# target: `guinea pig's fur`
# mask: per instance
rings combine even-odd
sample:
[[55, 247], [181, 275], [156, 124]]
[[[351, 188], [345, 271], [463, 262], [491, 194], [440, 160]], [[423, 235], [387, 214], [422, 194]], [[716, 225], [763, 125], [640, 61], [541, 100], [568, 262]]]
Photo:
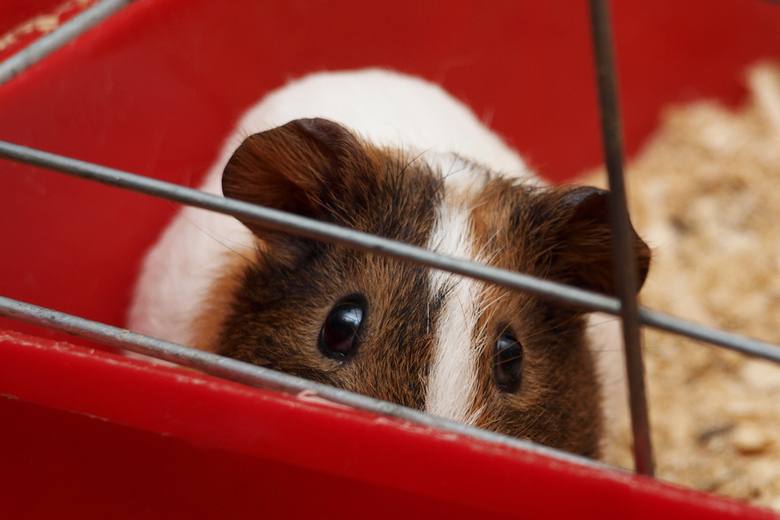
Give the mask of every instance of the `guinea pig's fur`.
[[[130, 312], [129, 329], [250, 362], [435, 414], [591, 457], [598, 457], [604, 408], [594, 352], [620, 350], [619, 342], [591, 345], [585, 313], [550, 303], [537, 297], [376, 255], [271, 231], [222, 215], [188, 207], [178, 215], [146, 258]], [[616, 291], [606, 204], [607, 192], [588, 187], [548, 187], [530, 172], [520, 157], [476, 119], [472, 112], [440, 88], [422, 80], [383, 70], [311, 74], [272, 93], [245, 115], [206, 178], [202, 189], [431, 249], [439, 253], [559, 281], [611, 295]], [[322, 331], [327, 319], [330, 332], [342, 325], [333, 309], [345, 300], [363, 313], [346, 352], [330, 351]], [[640, 279], [646, 275], [650, 257], [648, 247], [636, 236]], [[507, 345], [505, 338], [517, 339], [514, 361], [497, 351]], [[510, 379], [497, 360], [513, 364]]]

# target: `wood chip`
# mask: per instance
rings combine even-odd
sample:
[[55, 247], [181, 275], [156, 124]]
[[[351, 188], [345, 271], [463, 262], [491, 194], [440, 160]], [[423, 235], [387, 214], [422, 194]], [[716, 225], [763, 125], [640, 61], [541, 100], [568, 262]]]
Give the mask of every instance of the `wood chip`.
[[764, 451], [768, 448], [772, 441], [764, 432], [753, 426], [741, 426], [735, 433], [732, 439], [732, 444], [741, 454], [751, 455], [759, 453]]

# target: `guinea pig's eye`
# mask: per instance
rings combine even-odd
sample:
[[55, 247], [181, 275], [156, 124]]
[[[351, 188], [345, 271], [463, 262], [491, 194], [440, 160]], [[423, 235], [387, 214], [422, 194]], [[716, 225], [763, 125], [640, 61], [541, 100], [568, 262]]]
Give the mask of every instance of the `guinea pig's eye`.
[[499, 338], [497, 342], [497, 348], [495, 358], [495, 379], [497, 387], [503, 392], [511, 393], [518, 390], [521, 380], [521, 371], [523, 363], [523, 347], [513, 335], [504, 332]]
[[319, 350], [327, 357], [338, 360], [343, 360], [353, 352], [359, 343], [359, 333], [365, 316], [366, 306], [365, 299], [360, 295], [353, 295], [340, 300], [331, 310], [326, 318], [321, 330], [318, 343]]

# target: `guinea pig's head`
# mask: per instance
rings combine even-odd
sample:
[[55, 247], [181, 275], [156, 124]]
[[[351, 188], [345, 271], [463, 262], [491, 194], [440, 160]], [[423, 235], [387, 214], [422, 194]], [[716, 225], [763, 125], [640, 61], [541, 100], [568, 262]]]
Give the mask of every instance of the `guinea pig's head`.
[[[449, 418], [588, 456], [597, 456], [601, 429], [600, 392], [592, 356], [586, 344], [583, 312], [526, 294], [377, 255], [268, 230], [251, 222], [244, 223], [259, 238], [256, 257], [236, 265], [228, 303], [210, 351]], [[406, 152], [369, 145], [340, 125], [322, 119], [299, 120], [247, 138], [229, 161], [223, 176], [224, 195], [385, 237], [446, 254], [610, 294], [616, 292], [605, 191], [592, 188], [541, 187], [493, 173], [457, 157], [429, 163]], [[637, 236], [635, 240], [641, 280], [649, 268], [649, 248]]]

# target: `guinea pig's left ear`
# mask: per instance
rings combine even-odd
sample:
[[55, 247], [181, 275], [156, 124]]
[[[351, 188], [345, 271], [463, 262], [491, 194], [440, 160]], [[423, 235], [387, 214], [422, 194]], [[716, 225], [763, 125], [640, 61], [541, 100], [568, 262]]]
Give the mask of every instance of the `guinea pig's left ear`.
[[[323, 119], [298, 119], [279, 127], [247, 137], [234, 153], [225, 168], [222, 180], [223, 192], [225, 196], [313, 218], [329, 219], [335, 208], [349, 208], [361, 202], [355, 198], [360, 198], [368, 158], [363, 145], [349, 130], [334, 122]], [[267, 239], [279, 236], [247, 220], [246, 225], [257, 235]]]
[[[614, 263], [614, 252], [613, 235], [610, 226], [608, 204], [609, 192], [593, 187], [579, 187], [571, 189], [566, 187], [554, 205], [558, 214], [554, 220], [557, 224], [547, 231], [552, 233], [552, 255], [549, 267], [548, 277], [583, 288], [614, 296], [617, 292], [617, 284]], [[631, 226], [631, 234], [637, 262], [637, 270], [638, 290], [643, 284], [649, 269], [651, 253], [649, 248]]]

